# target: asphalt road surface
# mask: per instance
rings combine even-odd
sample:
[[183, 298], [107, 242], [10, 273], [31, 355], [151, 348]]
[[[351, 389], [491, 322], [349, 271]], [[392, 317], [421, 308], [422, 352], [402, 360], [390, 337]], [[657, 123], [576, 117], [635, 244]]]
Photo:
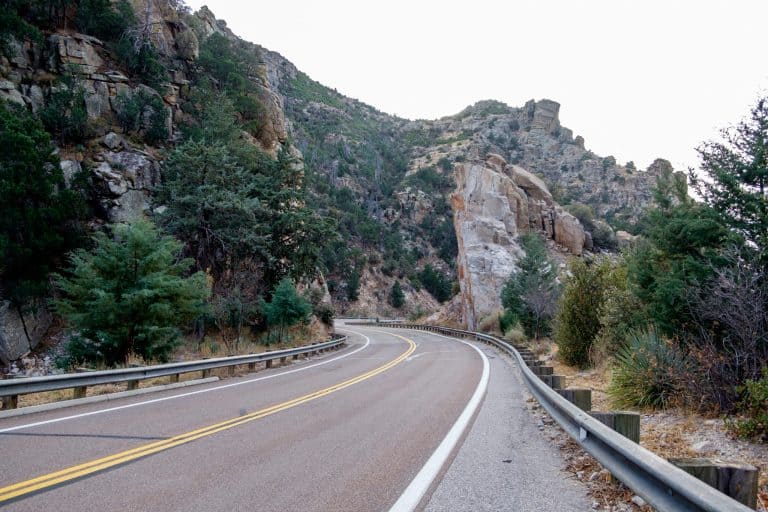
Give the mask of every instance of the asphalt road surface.
[[[0, 420], [0, 509], [11, 511], [55, 510], [102, 511], [222, 511], [245, 510], [274, 511], [389, 511], [422, 470], [460, 418], [482, 383], [484, 359], [473, 346], [423, 332], [341, 325], [351, 337], [348, 348], [321, 357], [210, 384]], [[453, 499], [470, 511], [469, 497], [456, 488]], [[440, 472], [442, 478], [455, 455], [465, 459], [457, 446]], [[439, 477], [419, 505], [423, 509], [440, 481]], [[471, 462], [456, 467], [460, 473], [475, 473]], [[555, 471], [552, 490], [565, 478]]]

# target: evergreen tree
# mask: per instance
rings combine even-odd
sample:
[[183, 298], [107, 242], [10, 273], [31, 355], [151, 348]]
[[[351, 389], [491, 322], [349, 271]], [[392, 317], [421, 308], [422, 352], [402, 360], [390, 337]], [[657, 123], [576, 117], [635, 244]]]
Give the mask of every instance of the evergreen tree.
[[310, 303], [298, 294], [291, 280], [287, 278], [283, 278], [278, 284], [274, 290], [271, 302], [261, 301], [261, 311], [270, 327], [278, 326], [279, 330], [278, 340], [282, 343], [285, 328], [307, 320], [312, 311], [312, 307]]
[[62, 297], [55, 301], [56, 309], [82, 337], [88, 340], [92, 349], [88, 354], [80, 354], [85, 360], [100, 360], [110, 365], [126, 361], [131, 353], [147, 359], [167, 360], [180, 334], [179, 327], [202, 312], [210, 292], [205, 275], [200, 272], [184, 278], [193, 261], [180, 258], [182, 245], [172, 237], [162, 234], [148, 221], [137, 221], [132, 224], [114, 226], [112, 239], [104, 233], [98, 233], [93, 237], [94, 247], [92, 251], [78, 250], [71, 254], [69, 273], [54, 278]]
[[650, 317], [664, 334], [673, 334], [684, 330], [691, 319], [689, 304], [692, 293], [713, 274], [713, 269], [720, 265], [722, 249], [733, 241], [733, 234], [726, 228], [716, 210], [704, 204], [695, 202], [688, 196], [685, 176], [680, 173], [661, 175], [654, 193], [655, 206], [649, 209], [643, 222], [643, 233], [645, 240], [636, 247], [627, 260], [630, 280], [635, 294], [647, 307]]
[[405, 303], [405, 296], [401, 287], [399, 281], [395, 281], [391, 289], [389, 296], [389, 304], [393, 307], [398, 309], [402, 307]]
[[65, 187], [63, 175], [50, 138], [38, 121], [24, 109], [0, 101], [0, 202], [0, 292], [4, 298], [9, 299], [20, 315], [30, 299], [44, 296], [48, 290], [48, 274], [56, 269], [63, 254], [78, 245], [82, 238], [78, 220], [85, 216], [86, 210], [84, 201], [78, 193]]
[[452, 295], [452, 289], [451, 282], [442, 274], [435, 269], [428, 263], [418, 275], [419, 281], [424, 287], [438, 302], [442, 303], [450, 299]]
[[589, 264], [581, 259], [574, 259], [569, 266], [569, 277], [566, 281], [558, 312], [555, 320], [554, 339], [558, 346], [558, 354], [567, 364], [583, 367], [589, 365], [591, 348], [600, 330], [600, 313], [604, 305], [607, 279], [611, 271], [610, 261], [604, 260]]
[[751, 111], [749, 118], [743, 121], [733, 129], [722, 131], [724, 142], [707, 142], [698, 148], [701, 161], [701, 169], [707, 177], [703, 179], [693, 170], [689, 170], [689, 176], [694, 187], [704, 200], [709, 205], [720, 215], [727, 226], [737, 231], [749, 242], [755, 245], [763, 254], [767, 254], [768, 243], [768, 99], [763, 97]]
[[501, 294], [502, 305], [505, 309], [505, 321], [513, 323], [519, 320], [527, 335], [536, 339], [543, 335], [548, 334], [550, 321], [555, 311], [555, 306], [559, 290], [557, 284], [555, 270], [547, 255], [545, 246], [540, 236], [534, 233], [529, 233], [521, 236], [521, 243], [526, 255], [518, 262], [519, 271], [511, 275], [505, 284]]

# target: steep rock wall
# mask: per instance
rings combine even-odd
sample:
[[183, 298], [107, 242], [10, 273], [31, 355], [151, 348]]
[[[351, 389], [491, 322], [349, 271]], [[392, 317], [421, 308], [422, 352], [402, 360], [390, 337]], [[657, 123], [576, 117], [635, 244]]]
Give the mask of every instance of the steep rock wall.
[[482, 318], [501, 309], [500, 294], [505, 282], [517, 269], [516, 262], [525, 254], [517, 240], [519, 235], [531, 231], [538, 231], [546, 238], [554, 241], [560, 249], [575, 255], [582, 255], [587, 238], [579, 221], [555, 203], [545, 185], [536, 177], [521, 167], [508, 165], [500, 156], [491, 154], [486, 160], [460, 164], [455, 167], [457, 189], [451, 198], [458, 245], [457, 271], [460, 288], [462, 319], [467, 328], [474, 329]]

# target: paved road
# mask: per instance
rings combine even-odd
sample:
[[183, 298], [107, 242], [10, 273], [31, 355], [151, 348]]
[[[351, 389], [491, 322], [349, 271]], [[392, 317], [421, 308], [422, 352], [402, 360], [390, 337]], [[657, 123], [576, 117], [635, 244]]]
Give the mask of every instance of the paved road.
[[58, 410], [0, 421], [0, 501], [0, 509], [11, 511], [49, 510], [110, 511], [181, 510], [342, 511], [388, 511], [448, 433], [479, 385], [483, 363], [475, 348], [422, 332], [351, 327], [350, 347], [323, 357], [210, 385]]

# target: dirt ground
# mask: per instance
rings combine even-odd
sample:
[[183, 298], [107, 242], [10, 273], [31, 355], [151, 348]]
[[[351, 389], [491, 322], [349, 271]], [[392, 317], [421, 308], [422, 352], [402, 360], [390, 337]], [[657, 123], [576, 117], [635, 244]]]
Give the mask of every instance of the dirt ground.
[[[768, 512], [768, 445], [736, 438], [731, 434], [722, 418], [708, 418], [687, 410], [677, 408], [662, 411], [644, 410], [634, 410], [641, 414], [641, 433], [640, 444], [663, 458], [704, 457], [751, 464], [760, 469], [758, 501], [758, 511]], [[637, 506], [641, 501], [634, 497], [633, 493], [622, 485], [612, 482], [609, 474], [592, 457], [587, 454], [556, 425], [532, 398], [529, 406], [533, 414], [539, 417], [540, 427], [564, 452], [568, 469], [575, 478], [588, 484], [593, 502], [593, 509], [611, 511], [636, 510], [654, 510], [648, 506]], [[612, 410], [607, 390], [611, 375], [610, 368], [604, 367], [583, 371], [564, 364], [557, 358], [556, 347], [546, 339], [534, 348], [540, 359], [547, 361], [557, 375], [566, 375], [568, 388], [592, 388], [592, 409], [596, 411], [608, 411]]]

